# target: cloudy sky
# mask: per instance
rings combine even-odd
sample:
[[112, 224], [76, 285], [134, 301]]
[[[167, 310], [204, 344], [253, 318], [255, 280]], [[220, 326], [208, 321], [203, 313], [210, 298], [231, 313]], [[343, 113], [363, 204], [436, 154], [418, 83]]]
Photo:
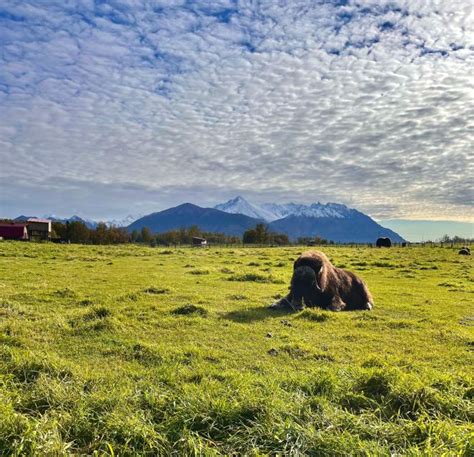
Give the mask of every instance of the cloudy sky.
[[51, 214], [106, 218], [148, 213], [187, 201], [210, 206], [239, 194], [255, 201], [340, 202], [379, 218], [406, 218], [465, 220], [473, 217], [474, 144], [474, 21], [472, 0], [287, 0], [250, 1], [67, 0], [1, 0], [0, 9], [0, 215]]

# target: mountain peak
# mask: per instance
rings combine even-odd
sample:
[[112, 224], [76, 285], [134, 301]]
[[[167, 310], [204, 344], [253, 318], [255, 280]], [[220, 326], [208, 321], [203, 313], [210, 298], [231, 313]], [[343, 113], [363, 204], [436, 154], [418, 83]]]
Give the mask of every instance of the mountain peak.
[[204, 231], [224, 233], [231, 235], [236, 235], [240, 236], [248, 229], [254, 226], [259, 221], [241, 214], [230, 214], [226, 212], [211, 208], [205, 208], [189, 203], [185, 203], [178, 206], [144, 216], [134, 222], [128, 226], [128, 231], [137, 230], [141, 230], [144, 226], [156, 233], [160, 233], [185, 227], [198, 226]]
[[336, 218], [341, 219], [347, 217], [353, 210], [342, 204], [332, 203], [323, 204], [319, 202], [308, 205], [295, 203], [280, 204], [272, 203], [268, 203], [257, 205], [249, 202], [240, 195], [226, 202], [215, 206], [215, 208], [225, 212], [236, 214], [241, 214], [271, 222], [290, 216], [301, 216], [317, 218]]
[[215, 206], [214, 209], [226, 212], [232, 214], [242, 214], [253, 218], [266, 220], [268, 221], [271, 215], [260, 207], [256, 205], [250, 203], [241, 196], [238, 196], [224, 203]]
[[369, 217], [358, 211], [343, 204], [329, 202], [325, 204], [318, 202], [310, 204], [288, 203], [284, 204], [268, 203], [258, 205], [248, 202], [241, 195], [214, 207], [227, 213], [241, 214], [266, 221], [269, 225], [270, 229], [288, 234], [291, 240], [300, 237], [322, 236], [327, 239], [340, 242], [374, 242], [378, 236], [389, 236], [396, 242], [404, 241], [397, 234], [379, 225]]

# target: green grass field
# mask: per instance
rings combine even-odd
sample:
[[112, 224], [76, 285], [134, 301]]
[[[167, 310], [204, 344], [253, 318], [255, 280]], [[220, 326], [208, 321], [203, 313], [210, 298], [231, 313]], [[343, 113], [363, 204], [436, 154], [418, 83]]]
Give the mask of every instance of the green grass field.
[[271, 312], [264, 307], [287, 290], [294, 260], [303, 248], [275, 248], [167, 249], [132, 246], [82, 246], [1, 242], [0, 251], [0, 455], [63, 455], [72, 454], [121, 455], [368, 455], [474, 455], [474, 433], [473, 418], [474, 282], [471, 257], [458, 256], [456, 250], [445, 248], [376, 249], [331, 247], [322, 249], [336, 265], [361, 274], [375, 297], [374, 312], [331, 313], [313, 309], [294, 314]]

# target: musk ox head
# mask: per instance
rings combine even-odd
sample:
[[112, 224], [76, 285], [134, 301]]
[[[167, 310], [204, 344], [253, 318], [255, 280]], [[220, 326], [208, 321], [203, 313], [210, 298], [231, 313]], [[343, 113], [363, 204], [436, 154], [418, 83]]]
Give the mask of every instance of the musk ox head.
[[315, 288], [320, 290], [320, 287], [317, 281], [317, 276], [315, 271], [311, 267], [307, 266], [302, 266], [295, 269], [291, 281], [291, 289], [293, 294], [301, 298], [309, 295]]
[[315, 290], [321, 292], [322, 292], [321, 281], [323, 274], [323, 264], [317, 272], [309, 266], [302, 265], [294, 269], [293, 275], [291, 280], [292, 302], [292, 306], [295, 310], [302, 308], [302, 302], [308, 303], [311, 302], [311, 298], [314, 294]]

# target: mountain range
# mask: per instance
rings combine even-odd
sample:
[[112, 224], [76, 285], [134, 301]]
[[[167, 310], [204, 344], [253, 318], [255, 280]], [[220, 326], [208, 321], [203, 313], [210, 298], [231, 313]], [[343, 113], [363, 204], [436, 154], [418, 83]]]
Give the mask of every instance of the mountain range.
[[295, 240], [299, 237], [319, 237], [341, 243], [358, 242], [363, 243], [374, 242], [379, 236], [388, 236], [395, 242], [403, 242], [403, 238], [392, 230], [383, 227], [368, 216], [358, 211], [341, 204], [331, 203], [325, 204], [317, 203], [306, 205], [293, 203], [285, 204], [274, 204], [254, 205], [240, 196], [211, 208], [204, 208], [188, 203], [140, 218], [128, 226], [129, 231], [141, 229], [146, 226], [153, 232], [159, 233], [182, 227], [189, 227], [195, 224], [203, 230], [241, 236], [245, 230], [254, 226], [258, 223], [266, 223], [270, 231], [287, 234], [291, 240]]
[[137, 220], [128, 226], [128, 231], [140, 230], [144, 227], [148, 227], [152, 232], [157, 233], [165, 232], [183, 227], [187, 228], [196, 225], [203, 231], [224, 233], [228, 235], [232, 235], [241, 236], [245, 230], [253, 227], [259, 222], [263, 222], [262, 220], [250, 217], [242, 214], [230, 213], [225, 212], [212, 208], [203, 208], [190, 203], [186, 203], [179, 206], [145, 216]]
[[[81, 222], [85, 224], [89, 229], [95, 229], [100, 221], [96, 221], [89, 219], [85, 219], [78, 216], [74, 215], [68, 218], [64, 218], [58, 217], [54, 215], [46, 215], [42, 218], [51, 220], [53, 222], [58, 222], [62, 223], [71, 222]], [[121, 227], [126, 227], [129, 225], [141, 216], [135, 216], [129, 215], [122, 219], [114, 219], [103, 222], [108, 226]], [[26, 221], [31, 218], [37, 216], [29, 216], [21, 215], [14, 219], [15, 221], [22, 222]]]
[[[401, 242], [405, 240], [394, 231], [382, 226], [368, 216], [357, 210], [338, 203], [315, 203], [308, 205], [293, 203], [282, 204], [270, 203], [256, 205], [239, 196], [212, 208], [205, 208], [187, 202], [178, 206], [137, 218], [130, 216], [122, 220], [116, 220], [105, 222], [110, 226], [126, 227], [128, 231], [139, 230], [147, 226], [154, 234], [196, 225], [203, 231], [224, 233], [228, 235], [241, 236], [245, 231], [259, 223], [265, 223], [271, 232], [284, 233], [293, 241], [300, 237], [319, 237], [339, 243], [357, 242], [362, 243], [373, 243], [378, 237], [385, 236], [389, 237], [395, 242]], [[98, 222], [75, 216], [68, 218], [60, 218], [53, 216], [45, 216], [50, 220], [60, 222], [81, 221], [93, 230]], [[29, 219], [26, 215], [15, 219], [19, 221]]]
[[[212, 208], [202, 208], [195, 205], [188, 204], [187, 216], [183, 218], [179, 213], [183, 213], [183, 205], [146, 216], [137, 216], [129, 215], [125, 218], [105, 221], [108, 226], [141, 228], [143, 217], [150, 225], [154, 220], [159, 221], [153, 225], [155, 231], [164, 231], [165, 227], [174, 228], [196, 224], [209, 231], [216, 231], [218, 226], [220, 232], [241, 235], [249, 226], [249, 219], [230, 219], [225, 214], [242, 215], [251, 218], [251, 227], [260, 222], [266, 222], [273, 231], [284, 231], [293, 239], [302, 236], [321, 236], [339, 242], [355, 241], [373, 242], [373, 237], [388, 236], [395, 241], [400, 241], [402, 237], [414, 242], [439, 239], [445, 234], [470, 238], [474, 238], [474, 224], [470, 222], [407, 220], [396, 219], [375, 221], [361, 212], [336, 203], [303, 205], [295, 203], [281, 204], [276, 203], [254, 204], [239, 196]], [[77, 216], [62, 218], [52, 215], [43, 217], [59, 222], [80, 221], [93, 229], [99, 222]], [[20, 216], [15, 220], [20, 221], [28, 220], [28, 216]], [[211, 209], [218, 211], [212, 213]], [[178, 213], [177, 217], [172, 213]]]
[[[88, 228], [92, 229], [97, 228], [98, 222], [92, 220], [84, 219], [78, 216], [74, 215], [68, 218], [63, 218], [57, 217], [53, 215], [47, 215], [42, 217], [44, 219], [48, 219], [54, 222], [59, 222], [63, 223], [70, 222], [81, 222], [85, 224]], [[28, 216], [22, 215], [15, 218], [14, 221], [20, 222], [24, 222], [31, 218], [34, 218], [38, 216]]]
[[285, 204], [265, 203], [261, 205], [257, 205], [250, 203], [242, 197], [239, 196], [224, 203], [216, 205], [214, 208], [225, 212], [242, 214], [259, 219], [263, 219], [267, 222], [271, 222], [291, 216], [302, 216], [312, 218], [331, 218], [342, 219], [348, 217], [353, 210], [344, 205], [335, 203], [322, 204], [318, 202], [310, 205], [291, 203]]

